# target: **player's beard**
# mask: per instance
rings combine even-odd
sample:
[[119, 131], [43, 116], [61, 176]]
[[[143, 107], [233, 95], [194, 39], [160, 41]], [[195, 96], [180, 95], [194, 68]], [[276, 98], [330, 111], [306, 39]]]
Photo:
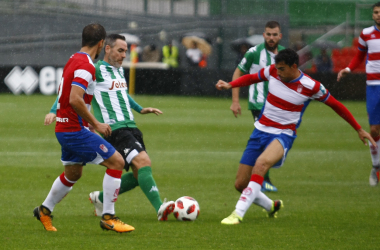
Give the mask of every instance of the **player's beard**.
[[275, 43], [274, 46], [270, 46], [267, 42], [266, 40], [265, 42], [265, 48], [270, 51], [274, 52], [277, 48], [278, 47], [278, 43]]

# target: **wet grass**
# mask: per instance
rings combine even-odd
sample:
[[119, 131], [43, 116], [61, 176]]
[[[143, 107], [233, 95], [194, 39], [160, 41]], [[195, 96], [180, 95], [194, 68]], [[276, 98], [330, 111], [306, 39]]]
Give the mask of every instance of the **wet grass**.
[[[148, 151], [153, 163], [153, 172], [162, 196], [172, 200], [184, 195], [192, 196], [198, 200], [201, 210], [199, 220], [190, 223], [178, 222], [172, 217], [165, 223], [156, 222], [156, 213], [139, 188], [121, 195], [115, 208], [120, 218], [137, 229], [128, 235], [102, 231], [99, 226], [99, 219], [92, 215], [93, 208], [87, 199], [89, 192], [101, 189], [104, 167], [89, 165], [85, 167], [83, 176], [71, 192], [55, 209], [53, 222], [59, 232], [46, 232], [40, 223], [32, 217], [32, 210], [44, 200], [54, 180], [63, 170], [60, 161], [60, 148], [54, 134], [54, 126], [43, 127], [43, 119], [55, 98], [38, 95], [26, 96], [0, 95], [0, 219], [0, 249], [9, 249], [218, 249], [377, 249], [380, 243], [378, 235], [380, 212], [379, 188], [372, 188], [367, 184], [371, 164], [368, 147], [362, 145], [353, 129], [329, 108], [316, 102], [312, 103], [306, 112], [297, 138], [285, 164], [282, 168], [271, 171], [271, 177], [280, 192], [267, 194], [271, 199], [283, 199], [285, 206], [276, 220], [268, 219], [258, 206], [252, 206], [246, 215], [242, 224], [235, 226], [222, 226], [219, 221], [231, 213], [239, 196], [233, 186], [239, 159], [253, 127], [250, 113], [244, 109], [242, 117], [234, 118], [229, 110], [229, 99], [170, 97], [135, 96], [136, 101], [145, 107], [150, 106], [159, 108], [165, 113], [161, 116], [135, 114], [138, 126], [143, 132]], [[364, 128], [368, 128], [364, 102], [344, 102]]]

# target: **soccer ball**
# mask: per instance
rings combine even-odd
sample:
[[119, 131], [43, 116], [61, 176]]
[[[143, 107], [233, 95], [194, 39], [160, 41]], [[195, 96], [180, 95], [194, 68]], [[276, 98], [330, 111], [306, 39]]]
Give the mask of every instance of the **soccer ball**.
[[199, 214], [200, 210], [200, 208], [198, 202], [193, 198], [188, 196], [184, 196], [179, 198], [175, 201], [175, 207], [173, 213], [177, 220], [184, 221], [192, 221], [196, 220]]

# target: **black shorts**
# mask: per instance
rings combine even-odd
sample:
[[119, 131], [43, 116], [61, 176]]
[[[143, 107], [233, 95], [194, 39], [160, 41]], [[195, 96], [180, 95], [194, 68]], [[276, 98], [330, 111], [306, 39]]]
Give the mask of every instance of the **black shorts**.
[[146, 151], [145, 146], [143, 140], [143, 135], [141, 131], [137, 128], [122, 128], [112, 131], [111, 136], [105, 138], [123, 157], [125, 161], [125, 165], [124, 167], [128, 172], [132, 159], [142, 151]]

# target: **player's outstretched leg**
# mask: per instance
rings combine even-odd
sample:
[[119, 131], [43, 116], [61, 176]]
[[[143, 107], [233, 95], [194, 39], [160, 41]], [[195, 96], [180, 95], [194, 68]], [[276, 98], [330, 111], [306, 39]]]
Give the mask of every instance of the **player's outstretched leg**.
[[124, 223], [119, 218], [114, 216], [115, 215], [108, 214], [104, 214], [100, 222], [100, 227], [104, 230], [111, 230], [120, 233], [130, 232], [135, 230], [135, 228], [134, 227]]
[[53, 217], [49, 209], [41, 205], [41, 206], [36, 207], [33, 212], [33, 216], [42, 223], [46, 231], [56, 231], [58, 230], [52, 225], [52, 219]]
[[175, 207], [175, 203], [174, 201], [170, 201], [166, 202], [166, 198], [165, 197], [164, 201], [160, 207], [157, 213], [158, 222], [159, 221], [166, 221], [169, 214], [173, 213]]

